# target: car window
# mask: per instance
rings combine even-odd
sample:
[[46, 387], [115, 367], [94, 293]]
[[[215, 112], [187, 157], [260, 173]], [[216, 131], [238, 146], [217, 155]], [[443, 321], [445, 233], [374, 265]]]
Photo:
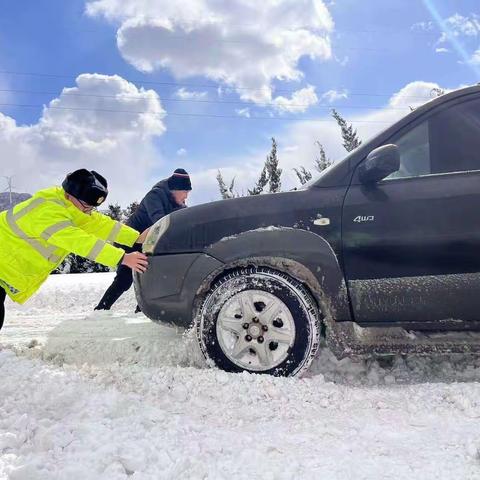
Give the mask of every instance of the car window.
[[405, 134], [396, 139], [391, 142], [398, 146], [400, 155], [400, 166], [399, 170], [391, 174], [388, 178], [398, 178], [411, 177], [429, 174], [431, 173], [429, 134], [429, 122], [425, 121]]
[[480, 170], [480, 99], [464, 102], [430, 118], [430, 138], [432, 165], [432, 173], [438, 173], [459, 172], [473, 170]]
[[390, 175], [387, 179], [413, 177], [421, 175], [480, 170], [480, 99], [475, 99], [454, 106], [431, 117], [405, 133], [393, 138], [390, 143], [394, 143], [399, 147], [400, 159], [400, 167], [398, 171]]

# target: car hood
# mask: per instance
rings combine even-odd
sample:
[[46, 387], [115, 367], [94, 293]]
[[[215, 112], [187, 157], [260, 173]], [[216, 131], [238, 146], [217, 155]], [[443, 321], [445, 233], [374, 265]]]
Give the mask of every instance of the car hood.
[[170, 215], [170, 227], [157, 244], [155, 250], [155, 254], [194, 251], [202, 251], [207, 247], [227, 237], [233, 236], [247, 231], [269, 227], [302, 227], [301, 218], [305, 217], [306, 201], [309, 190], [243, 197], [213, 202], [183, 209]]

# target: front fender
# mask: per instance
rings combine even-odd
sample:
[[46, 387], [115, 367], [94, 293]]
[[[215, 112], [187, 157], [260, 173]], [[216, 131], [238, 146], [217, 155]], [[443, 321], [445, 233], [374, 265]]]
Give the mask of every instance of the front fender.
[[[313, 293], [321, 303], [323, 307], [327, 306], [330, 314], [336, 321], [351, 321], [350, 311], [347, 292], [344, 277], [336, 255], [328, 242], [319, 235], [302, 229], [267, 227], [224, 238], [205, 249], [206, 254], [215, 258], [228, 266], [234, 265], [251, 258], [268, 258], [270, 266], [277, 259], [286, 259], [308, 270], [316, 285], [309, 285]], [[309, 282], [304, 277], [298, 280]], [[295, 277], [295, 271], [289, 270]]]

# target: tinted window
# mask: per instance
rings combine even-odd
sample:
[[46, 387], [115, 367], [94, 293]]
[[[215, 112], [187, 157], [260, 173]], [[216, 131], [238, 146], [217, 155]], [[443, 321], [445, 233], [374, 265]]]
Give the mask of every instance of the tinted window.
[[480, 99], [464, 102], [434, 116], [429, 120], [430, 126], [430, 149], [432, 161], [432, 173], [458, 172], [472, 170], [480, 170]]
[[404, 134], [392, 139], [391, 143], [395, 143], [399, 147], [401, 163], [399, 170], [387, 178], [400, 178], [439, 173], [458, 172], [472, 170], [480, 170], [480, 99], [474, 99], [454, 106], [433, 116]]
[[399, 147], [400, 155], [400, 169], [389, 176], [389, 178], [399, 178], [416, 176], [430, 174], [431, 171], [429, 136], [429, 126], [428, 121], [422, 123], [397, 139], [392, 142]]

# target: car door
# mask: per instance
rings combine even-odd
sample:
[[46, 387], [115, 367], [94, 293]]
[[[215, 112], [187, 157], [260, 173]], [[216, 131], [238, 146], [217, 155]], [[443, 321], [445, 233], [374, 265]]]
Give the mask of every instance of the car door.
[[402, 324], [420, 328], [476, 328], [480, 323], [480, 101], [477, 96], [471, 96], [467, 100], [437, 109], [397, 134], [387, 143], [396, 143], [400, 152], [400, 170], [373, 186], [361, 185], [355, 174], [345, 199], [342, 220], [343, 258], [354, 318], [361, 324]]

